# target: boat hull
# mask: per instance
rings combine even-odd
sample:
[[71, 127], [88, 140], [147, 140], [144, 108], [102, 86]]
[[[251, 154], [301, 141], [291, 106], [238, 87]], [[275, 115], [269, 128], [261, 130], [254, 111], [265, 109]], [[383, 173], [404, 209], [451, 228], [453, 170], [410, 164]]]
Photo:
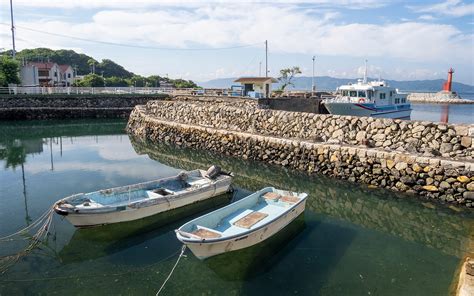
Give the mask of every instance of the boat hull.
[[304, 200], [297, 205], [291, 210], [279, 217], [273, 222], [251, 232], [235, 237], [217, 242], [216, 241], [208, 242], [190, 242], [188, 241], [184, 242], [197, 258], [203, 260], [207, 258], [228, 252], [230, 252], [246, 248], [260, 243], [264, 241], [277, 233], [299, 216], [304, 213], [306, 200]]
[[410, 119], [411, 112], [411, 108], [405, 106], [399, 109], [397, 107], [379, 108], [374, 107], [373, 104], [366, 104], [335, 102], [326, 102], [325, 105], [330, 114], [341, 115], [355, 116], [370, 117], [382, 118], [403, 119]]
[[121, 211], [90, 213], [69, 213], [65, 216], [68, 221], [76, 227], [88, 227], [108, 224], [132, 221], [155, 215], [195, 203], [226, 193], [230, 189], [231, 179], [216, 183], [216, 188], [212, 186], [191, 194], [177, 198], [170, 198], [165, 202], [160, 203], [144, 207], [135, 208], [125, 207], [125, 209]]

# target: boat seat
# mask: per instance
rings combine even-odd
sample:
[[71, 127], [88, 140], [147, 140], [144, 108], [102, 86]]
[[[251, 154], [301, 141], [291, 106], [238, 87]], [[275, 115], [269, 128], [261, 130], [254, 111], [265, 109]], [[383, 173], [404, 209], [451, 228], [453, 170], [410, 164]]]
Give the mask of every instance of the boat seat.
[[280, 200], [280, 201], [288, 203], [293, 204], [299, 201], [300, 199], [298, 197], [292, 196], [283, 196]]
[[243, 228], [249, 229], [254, 225], [268, 216], [268, 214], [254, 211], [241, 218], [232, 224], [236, 226]]
[[198, 225], [198, 229], [190, 233], [193, 235], [202, 238], [220, 238], [222, 235], [219, 233], [215, 231], [210, 230], [210, 229], [199, 226]]
[[281, 196], [281, 195], [275, 192], [268, 192], [264, 194], [263, 195], [262, 197], [267, 200], [275, 201], [279, 199]]

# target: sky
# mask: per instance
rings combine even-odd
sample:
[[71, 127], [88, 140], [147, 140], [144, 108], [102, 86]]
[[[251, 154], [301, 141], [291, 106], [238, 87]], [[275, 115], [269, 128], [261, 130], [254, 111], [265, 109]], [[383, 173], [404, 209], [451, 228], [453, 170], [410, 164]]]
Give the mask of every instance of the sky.
[[[265, 75], [265, 40], [268, 40], [268, 75], [277, 77], [280, 69], [299, 65], [304, 76], [312, 76], [312, 57], [315, 56], [315, 75], [348, 78], [361, 77], [367, 58], [369, 76], [400, 80], [445, 79], [449, 68], [455, 68], [454, 81], [474, 85], [474, 2], [462, 0], [391, 1], [377, 0], [254, 1], [248, 0], [230, 1], [102, 0], [13, 0], [17, 49], [44, 47], [55, 49], [70, 49], [93, 56], [96, 60], [112, 59], [134, 73], [147, 76], [152, 74], [201, 81], [229, 77]], [[10, 26], [9, 0], [0, 0], [0, 48], [10, 49], [12, 45]]]

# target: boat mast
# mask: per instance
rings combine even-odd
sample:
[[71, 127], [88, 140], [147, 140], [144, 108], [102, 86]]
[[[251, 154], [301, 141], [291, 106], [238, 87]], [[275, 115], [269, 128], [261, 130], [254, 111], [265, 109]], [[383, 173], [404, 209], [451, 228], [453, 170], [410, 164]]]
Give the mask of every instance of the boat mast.
[[363, 82], [365, 85], [367, 82], [367, 58], [365, 61], [365, 68]]

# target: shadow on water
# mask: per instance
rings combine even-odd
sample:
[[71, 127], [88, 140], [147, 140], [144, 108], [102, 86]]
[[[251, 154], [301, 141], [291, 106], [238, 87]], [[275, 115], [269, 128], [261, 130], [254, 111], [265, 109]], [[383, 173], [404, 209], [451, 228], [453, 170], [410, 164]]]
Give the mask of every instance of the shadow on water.
[[226, 280], [244, 280], [252, 278], [269, 270], [275, 263], [279, 261], [279, 258], [285, 255], [284, 249], [289, 246], [294, 239], [304, 230], [305, 224], [304, 215], [301, 215], [293, 221], [279, 232], [273, 236], [259, 244], [243, 249], [223, 254], [206, 259], [204, 263], [220, 277]]
[[99, 258], [116, 253], [154, 238], [157, 238], [171, 232], [193, 216], [197, 216], [210, 211], [226, 204], [231, 200], [231, 194], [225, 194], [216, 197], [160, 214], [134, 221], [112, 224], [89, 228], [83, 228], [77, 229], [69, 242], [59, 253], [59, 257], [63, 263], [72, 263]]

